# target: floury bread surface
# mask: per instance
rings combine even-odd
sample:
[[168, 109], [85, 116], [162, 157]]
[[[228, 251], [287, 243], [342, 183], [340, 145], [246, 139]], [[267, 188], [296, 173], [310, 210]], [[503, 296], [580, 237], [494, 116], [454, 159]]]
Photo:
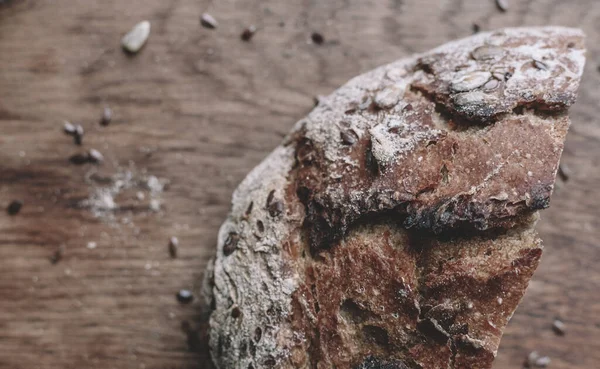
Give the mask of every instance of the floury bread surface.
[[541, 243], [533, 229], [538, 210], [548, 207], [569, 121], [566, 110], [574, 103], [584, 63], [583, 34], [579, 30], [556, 27], [507, 29], [481, 34], [447, 44], [429, 52], [389, 64], [355, 78], [326, 98], [304, 119], [298, 122], [284, 142], [247, 176], [234, 193], [231, 212], [219, 232], [217, 254], [208, 271], [204, 287], [210, 307], [210, 349], [214, 363], [220, 369], [297, 368], [490, 368], [506, 325], [522, 297], [541, 256]]

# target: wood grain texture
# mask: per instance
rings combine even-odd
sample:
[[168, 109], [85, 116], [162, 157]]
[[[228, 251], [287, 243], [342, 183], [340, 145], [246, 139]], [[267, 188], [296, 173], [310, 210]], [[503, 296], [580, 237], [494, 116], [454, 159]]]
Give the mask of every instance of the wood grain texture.
[[[596, 193], [600, 177], [600, 125], [596, 119], [600, 78], [595, 60], [600, 57], [600, 5], [594, 0], [513, 0], [507, 13], [498, 12], [493, 0], [400, 0], [262, 1], [134, 0], [128, 1], [0, 0], [0, 205], [5, 208], [12, 199], [23, 199], [24, 207], [16, 217], [0, 213], [0, 368], [208, 368], [208, 359], [202, 347], [200, 302], [180, 306], [174, 296], [180, 288], [198, 289], [204, 267], [214, 250], [218, 227], [228, 212], [231, 193], [245, 174], [274, 148], [292, 125], [312, 108], [312, 96], [329, 93], [350, 78], [379, 65], [471, 33], [473, 21], [485, 30], [508, 26], [553, 24], [580, 27], [588, 34], [588, 60], [578, 103], [572, 108], [572, 124], [563, 159], [572, 172], [570, 180], [560, 186], [538, 226], [547, 248], [524, 300], [506, 331], [494, 368], [518, 368], [531, 349], [552, 357], [552, 369], [594, 368], [600, 366], [600, 249], [600, 198]], [[149, 42], [136, 57], [126, 56], [119, 47], [120, 37], [143, 18], [153, 23]], [[83, 201], [102, 188], [116, 188], [115, 181], [129, 173], [133, 177], [113, 193], [118, 208], [103, 212]], [[103, 152], [107, 162], [100, 166], [69, 164], [68, 157], [93, 146]], [[60, 131], [64, 119], [80, 123], [87, 129], [82, 148]], [[152, 193], [142, 184], [150, 175], [171, 182], [165, 191]], [[198, 17], [206, 10], [220, 21], [217, 30], [201, 28]], [[108, 128], [98, 124], [103, 106], [111, 105], [115, 117]], [[167, 246], [170, 235], [180, 238], [179, 259], [170, 259]], [[556, 316], [565, 321], [568, 331], [564, 337], [555, 336], [550, 327]], [[250, 43], [241, 42], [240, 34], [250, 23], [260, 28]], [[308, 42], [312, 31], [322, 32], [326, 43], [318, 46]], [[64, 258], [54, 265], [49, 260], [61, 245], [65, 245]], [[149, 211], [150, 198], [161, 201], [160, 212]], [[181, 328], [184, 320], [191, 325], [187, 333]], [[86, 248], [89, 241], [98, 243], [95, 249]]]

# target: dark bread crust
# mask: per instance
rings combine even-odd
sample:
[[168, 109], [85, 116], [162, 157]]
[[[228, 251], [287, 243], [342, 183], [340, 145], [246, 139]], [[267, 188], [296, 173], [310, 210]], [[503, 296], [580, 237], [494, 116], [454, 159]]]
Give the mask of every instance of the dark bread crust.
[[218, 368], [490, 368], [504, 328], [521, 299], [541, 256], [541, 244], [533, 229], [539, 209], [547, 208], [569, 123], [566, 110], [574, 101], [583, 65], [583, 34], [575, 29], [548, 28], [514, 29], [479, 35], [442, 46], [429, 53], [385, 66], [356, 78], [320, 102], [313, 112], [298, 124], [282, 145], [246, 178], [234, 195], [232, 212], [220, 230], [217, 256], [205, 289], [212, 292], [211, 353]]

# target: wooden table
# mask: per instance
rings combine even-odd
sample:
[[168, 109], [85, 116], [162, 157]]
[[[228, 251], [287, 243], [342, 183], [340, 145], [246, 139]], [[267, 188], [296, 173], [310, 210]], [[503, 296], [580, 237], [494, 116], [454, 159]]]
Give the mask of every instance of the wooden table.
[[[0, 215], [0, 368], [209, 368], [202, 342], [201, 303], [179, 304], [174, 296], [181, 287], [197, 291], [205, 264], [214, 251], [217, 229], [228, 211], [231, 192], [248, 171], [279, 143], [292, 124], [312, 109], [314, 95], [327, 94], [353, 76], [387, 62], [472, 33], [473, 22], [485, 30], [506, 26], [556, 24], [582, 27], [588, 34], [589, 56], [578, 104], [572, 109], [572, 125], [563, 160], [572, 173], [568, 182], [562, 182], [539, 226], [546, 248], [542, 263], [504, 337], [494, 368], [519, 368], [528, 351], [535, 350], [552, 358], [552, 369], [600, 368], [600, 195], [600, 126], [596, 118], [600, 94], [597, 62], [600, 51], [600, 5], [595, 1], [512, 0], [509, 12], [501, 13], [491, 0], [388, 0], [283, 1], [113, 0], [93, 1], [3, 0], [0, 10], [0, 204], [4, 209], [12, 199], [21, 199], [25, 205], [17, 216]], [[126, 56], [119, 47], [120, 36], [144, 18], [152, 22], [150, 41], [137, 56]], [[94, 147], [106, 156], [102, 166], [70, 164], [68, 157]], [[86, 131], [81, 148], [60, 131], [64, 120], [80, 122]], [[199, 14], [208, 10], [220, 23], [216, 31], [200, 27]], [[107, 128], [97, 124], [104, 105], [113, 108], [115, 118]], [[563, 337], [555, 336], [550, 327], [556, 316], [564, 320], [569, 332]], [[171, 260], [166, 246], [171, 235], [180, 238], [179, 257]], [[241, 42], [239, 33], [252, 23], [260, 29], [251, 42]], [[307, 41], [314, 30], [323, 34], [326, 43], [318, 46]], [[58, 249], [64, 249], [61, 260], [51, 263]]]

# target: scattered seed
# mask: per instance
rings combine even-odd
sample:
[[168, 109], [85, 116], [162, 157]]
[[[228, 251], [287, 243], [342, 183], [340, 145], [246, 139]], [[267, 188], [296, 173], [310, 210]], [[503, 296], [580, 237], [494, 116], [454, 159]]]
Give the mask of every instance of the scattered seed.
[[76, 165], [82, 165], [88, 162], [89, 161], [89, 157], [88, 155], [80, 154], [74, 154], [76, 155], [72, 155], [69, 159], [70, 162]]
[[182, 304], [187, 304], [192, 302], [194, 298], [194, 297], [191, 291], [185, 289], [181, 289], [176, 295], [177, 301]]
[[565, 335], [566, 331], [566, 329], [565, 325], [561, 320], [557, 319], [555, 320], [554, 321], [552, 327], [553, 331], [558, 335], [561, 336]]
[[102, 154], [99, 151], [94, 149], [90, 149], [88, 152], [89, 161], [93, 163], [99, 163], [103, 162], [104, 158]]
[[130, 53], [136, 53], [143, 47], [147, 40], [150, 34], [151, 26], [149, 21], [142, 21], [134, 26], [126, 35], [122, 38], [121, 43], [124, 50]]
[[95, 249], [97, 247], [97, 243], [92, 241], [91, 241], [87, 243], [86, 247], [89, 249]]
[[479, 47], [478, 47], [472, 51], [471, 55], [473, 59], [478, 60], [490, 60], [497, 59], [501, 58], [504, 54], [504, 49], [498, 46], [490, 45], [484, 45]]
[[230, 232], [223, 246], [223, 252], [225, 256], [231, 255], [235, 250], [236, 250], [239, 239], [239, 235], [234, 232]]
[[271, 216], [275, 217], [279, 215], [284, 211], [284, 207], [283, 203], [279, 200], [274, 200], [276, 201], [272, 201], [268, 207], [268, 211]]
[[177, 257], [178, 248], [179, 244], [178, 238], [173, 236], [174, 237], [170, 237], [168, 247], [169, 253], [172, 259]]
[[313, 32], [311, 35], [311, 38], [312, 42], [318, 45], [320, 45], [324, 43], [324, 39], [323, 35], [317, 32]]
[[499, 10], [503, 12], [505, 12], [507, 11], [509, 7], [509, 3], [508, 0], [496, 0], [496, 4]]
[[263, 233], [265, 229], [263, 222], [261, 220], [257, 220], [256, 224], [257, 226], [258, 231], [261, 233]]
[[202, 26], [209, 29], [215, 29], [218, 27], [218, 23], [216, 19], [211, 15], [207, 13], [202, 13], [200, 21]]
[[50, 258], [50, 262], [53, 264], [57, 264], [62, 258], [66, 249], [64, 244], [62, 245], [60, 245]]
[[566, 182], [570, 179], [571, 175], [571, 171], [568, 166], [567, 166], [564, 164], [560, 164], [558, 169], [558, 173], [561, 179], [565, 182]]
[[544, 357], [540, 357], [535, 361], [535, 365], [540, 368], [545, 368], [550, 364], [551, 360], [548, 356], [542, 356]]
[[543, 62], [538, 60], [534, 60], [533, 63], [533, 64], [538, 70], [542, 70], [544, 71], [548, 70], [548, 65]]
[[161, 207], [161, 204], [159, 200], [157, 199], [151, 199], [149, 205], [150, 210], [151, 210], [155, 212], [159, 212]]
[[491, 77], [491, 73], [487, 72], [472, 72], [456, 79], [451, 83], [450, 87], [453, 92], [464, 92], [473, 90], [482, 86], [489, 81]]
[[63, 130], [65, 134], [70, 135], [74, 135], [76, 132], [76, 126], [71, 123], [67, 121], [64, 122]]
[[529, 353], [525, 361], [524, 366], [528, 368], [532, 368], [536, 363], [537, 359], [540, 357], [537, 351], [533, 351]]
[[341, 139], [343, 143], [347, 145], [351, 145], [355, 144], [358, 140], [358, 137], [355, 131], [351, 130], [347, 130], [349, 131], [341, 131], [340, 134]]
[[253, 25], [251, 25], [245, 29], [240, 36], [242, 40], [247, 42], [251, 40], [256, 32], [257, 30], [257, 28]]
[[474, 23], [473, 22], [472, 27], [473, 34], [479, 33], [481, 29], [480, 25], [476, 23]]
[[8, 205], [7, 210], [8, 214], [12, 216], [17, 215], [20, 211], [23, 205], [23, 202], [19, 200], [14, 200]]
[[82, 144], [82, 139], [84, 134], [84, 130], [82, 126], [80, 125], [76, 125], [75, 127], [75, 131], [73, 135], [75, 144], [80, 145]]
[[100, 121], [100, 124], [104, 126], [105, 126], [109, 125], [112, 119], [112, 109], [109, 107], [105, 107], [104, 106], [103, 111]]

